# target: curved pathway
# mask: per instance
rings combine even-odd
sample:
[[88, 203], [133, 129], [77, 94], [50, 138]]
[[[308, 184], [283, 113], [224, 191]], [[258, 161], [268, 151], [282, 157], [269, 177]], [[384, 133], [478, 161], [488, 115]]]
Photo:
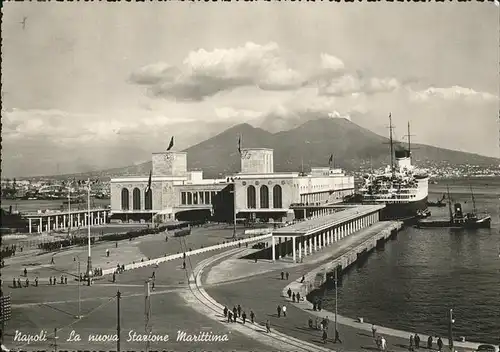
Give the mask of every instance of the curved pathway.
[[242, 333], [248, 336], [256, 339], [280, 351], [301, 352], [330, 352], [333, 350], [306, 342], [284, 334], [278, 331], [277, 332], [271, 324], [271, 333], [266, 333], [265, 323], [258, 323], [253, 324], [249, 322], [244, 324], [240, 321], [237, 323], [228, 323], [222, 314], [224, 306], [216, 301], [210, 296], [206, 292], [202, 285], [201, 278], [204, 270], [218, 261], [227, 257], [240, 254], [246, 250], [235, 249], [210, 258], [200, 263], [194, 270], [190, 277], [189, 284], [191, 295], [184, 295], [184, 299], [189, 303], [192, 308], [212, 318], [221, 322], [225, 322], [228, 328]]
[[[341, 241], [335, 246], [314, 254], [302, 265], [282, 263], [282, 267], [278, 269], [276, 267], [271, 271], [264, 269], [263, 264], [273, 267], [273, 263], [255, 263], [247, 261], [246, 270], [251, 276], [245, 281], [240, 281], [232, 285], [213, 286], [207, 289], [209, 295], [217, 301], [226, 303], [229, 307], [240, 304], [244, 307], [251, 307], [257, 315], [270, 317], [271, 326], [288, 335], [294, 336], [322, 347], [321, 336], [320, 332], [308, 328], [308, 318], [316, 316], [323, 318], [328, 316], [330, 320], [330, 325], [333, 326], [334, 314], [328, 311], [316, 312], [312, 310], [312, 304], [306, 301], [296, 304], [292, 303], [286, 294], [289, 286], [295, 292], [301, 291], [300, 279], [306, 275], [306, 281], [312, 282], [319, 266], [331, 262], [363, 240], [363, 233]], [[339, 330], [343, 343], [332, 344], [330, 337], [326, 346], [334, 348], [339, 351], [377, 350], [371, 331], [371, 323], [361, 323], [353, 319], [338, 316]], [[408, 351], [410, 332], [406, 332], [377, 326], [377, 335], [382, 335], [387, 339], [389, 351]], [[474, 350], [478, 345], [477, 343], [461, 342], [454, 342], [457, 351]], [[276, 318], [276, 306], [284, 304], [288, 305], [288, 318]], [[280, 271], [289, 271], [291, 281], [285, 288], [280, 276]], [[240, 265], [234, 275], [238, 277], [245, 276]], [[421, 335], [421, 345], [426, 346], [427, 336]], [[226, 270], [230, 271], [236, 268], [226, 264]], [[447, 347], [447, 338], [442, 336], [443, 343]], [[330, 328], [329, 337], [333, 336], [334, 329]], [[434, 339], [434, 348], [436, 348], [436, 339]], [[327, 251], [328, 260], [324, 258]], [[261, 275], [253, 276], [260, 271]], [[244, 258], [239, 260], [245, 262]]]

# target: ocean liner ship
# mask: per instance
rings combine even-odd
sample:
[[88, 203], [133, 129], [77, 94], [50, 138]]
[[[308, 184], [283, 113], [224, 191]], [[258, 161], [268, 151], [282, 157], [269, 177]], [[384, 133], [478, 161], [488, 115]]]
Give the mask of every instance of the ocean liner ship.
[[427, 210], [428, 188], [429, 177], [425, 171], [416, 169], [411, 163], [410, 126], [408, 122], [408, 149], [401, 147], [397, 150], [394, 150], [392, 132], [393, 128], [391, 115], [389, 115], [389, 119], [391, 159], [391, 165], [387, 166], [384, 172], [380, 173], [374, 173], [364, 176], [364, 183], [359, 190], [362, 203], [373, 203], [386, 205], [385, 209], [381, 212], [381, 220], [389, 220], [393, 219], [406, 220], [412, 220]]

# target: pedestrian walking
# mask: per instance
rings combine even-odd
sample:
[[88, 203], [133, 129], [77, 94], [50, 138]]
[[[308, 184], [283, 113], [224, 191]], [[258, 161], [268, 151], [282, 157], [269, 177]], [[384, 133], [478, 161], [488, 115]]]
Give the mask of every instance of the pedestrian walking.
[[236, 322], [238, 314], [237, 313], [237, 309], [234, 305], [233, 310], [233, 321]]
[[297, 302], [298, 304], [300, 301], [300, 296], [301, 298], [300, 293], [298, 293], [296, 294]]
[[291, 288], [289, 288], [287, 292], [289, 298], [291, 298], [292, 294]]
[[49, 285], [52, 285], [52, 278], [50, 275], [49, 280]]
[[327, 333], [326, 328], [325, 330], [323, 330], [322, 338], [324, 345], [327, 341]]
[[51, 258], [51, 260], [50, 264], [55, 264], [54, 257], [53, 255]]
[[268, 319], [266, 322], [266, 332], [269, 333], [271, 332], [270, 325], [270, 323]]
[[414, 336], [412, 335], [410, 335], [409, 342], [409, 351], [414, 351]]
[[118, 242], [115, 242], [115, 248], [119, 247], [118, 246]]
[[336, 342], [342, 343], [341, 339], [340, 338], [338, 330], [335, 330], [335, 336], [334, 343], [338, 343]]
[[310, 329], [311, 328], [312, 330], [313, 326], [313, 321], [311, 317], [309, 317], [308, 321], [308, 325]]
[[24, 268], [24, 276], [27, 277], [27, 270], [28, 269]]
[[13, 288], [17, 288], [16, 281], [14, 277], [13, 280]]
[[242, 320], [243, 324], [245, 324], [247, 316], [245, 312], [243, 310], [242, 316]]
[[295, 304], [296, 300], [296, 296], [294, 292], [292, 295], [292, 300]]
[[432, 349], [433, 341], [433, 340], [432, 336], [429, 336], [427, 342], [427, 347], [430, 351]]
[[281, 273], [281, 279], [284, 280], [284, 275], [285, 275], [283, 271]]
[[20, 289], [22, 287], [20, 278], [17, 279], [17, 284]]
[[286, 280], [290, 279], [289, 278], [289, 274], [290, 273], [286, 272]]
[[228, 311], [228, 310], [227, 306], [225, 306], [223, 311], [224, 317], [227, 317]]
[[60, 278], [60, 283], [63, 284], [64, 284], [64, 278], [62, 274]]
[[414, 338], [415, 342], [415, 348], [418, 349], [420, 348], [420, 338], [418, 334], [419, 333], [416, 333]]
[[242, 309], [240, 304], [238, 304], [237, 309], [238, 313], [238, 317], [241, 317]]
[[281, 306], [279, 305], [278, 304], [277, 309], [278, 318], [280, 318], [281, 314]]
[[232, 312], [230, 311], [228, 311], [227, 320], [228, 323], [232, 322]]
[[67, 284], [67, 276], [65, 276], [64, 279], [64, 283]]
[[282, 307], [283, 316], [286, 317], [286, 314], [287, 308], [284, 304]]
[[38, 280], [39, 282], [38, 277], [35, 277], [35, 281], [34, 279], [35, 283], [35, 287], [38, 287]]
[[438, 337], [437, 343], [438, 349], [438, 351], [442, 351], [443, 346], [443, 342], [441, 338], [442, 337]]
[[383, 336], [381, 339], [380, 347], [381, 345], [381, 350], [384, 351], [386, 350], [387, 344], [386, 340]]
[[376, 328], [374, 324], [372, 324], [372, 329], [371, 327], [372, 331], [372, 335], [374, 339], [376, 336], [376, 332], [377, 332]]
[[30, 279], [26, 278], [25, 283], [26, 287], [29, 287], [29, 280]]
[[250, 315], [251, 322], [252, 324], [254, 323], [255, 315], [253, 311], [254, 310], [251, 310]]
[[112, 276], [112, 282], [115, 283], [116, 281], [116, 273], [114, 272]]

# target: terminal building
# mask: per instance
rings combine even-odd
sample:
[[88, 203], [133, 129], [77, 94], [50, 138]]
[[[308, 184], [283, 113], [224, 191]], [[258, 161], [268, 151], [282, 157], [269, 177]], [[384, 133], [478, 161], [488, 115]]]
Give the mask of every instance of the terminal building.
[[304, 206], [318, 206], [339, 203], [345, 196], [354, 194], [354, 177], [345, 175], [342, 170], [328, 167], [313, 167], [309, 173], [297, 172], [274, 172], [274, 155], [272, 149], [258, 148], [241, 149], [241, 172], [219, 179], [204, 179], [202, 171], [187, 171], [187, 153], [170, 151], [152, 154], [152, 180], [151, 189], [146, 193], [149, 176], [115, 178], [111, 180], [111, 221], [131, 222], [142, 221], [150, 222], [154, 215], [154, 221], [211, 219], [222, 222], [232, 222], [235, 214], [239, 221], [262, 222], [282, 222], [309, 215], [303, 210]]

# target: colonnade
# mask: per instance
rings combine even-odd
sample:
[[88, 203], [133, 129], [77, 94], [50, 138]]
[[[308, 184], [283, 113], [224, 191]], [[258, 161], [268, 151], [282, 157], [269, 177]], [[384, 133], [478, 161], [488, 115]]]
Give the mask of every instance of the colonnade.
[[[307, 235], [299, 234], [292, 236], [280, 236], [273, 233], [272, 240], [272, 260], [276, 261], [276, 254], [278, 254], [278, 259], [291, 255], [295, 263], [298, 255], [299, 263], [303, 257], [309, 255], [346, 237], [353, 233], [370, 226], [379, 221], [379, 212], [377, 212], [366, 214], [333, 226], [327, 229], [319, 230], [315, 233]], [[278, 246], [276, 246], [276, 238], [278, 238]]]
[[90, 215], [90, 220], [87, 211], [80, 211], [68, 213], [67, 212], [63, 213], [45, 214], [40, 217], [32, 217], [28, 218], [29, 226], [29, 233], [33, 233], [33, 225], [37, 233], [48, 232], [62, 229], [82, 227], [86, 227], [90, 224], [92, 226], [101, 225], [107, 223], [108, 214], [107, 211], [101, 210], [91, 210]]

